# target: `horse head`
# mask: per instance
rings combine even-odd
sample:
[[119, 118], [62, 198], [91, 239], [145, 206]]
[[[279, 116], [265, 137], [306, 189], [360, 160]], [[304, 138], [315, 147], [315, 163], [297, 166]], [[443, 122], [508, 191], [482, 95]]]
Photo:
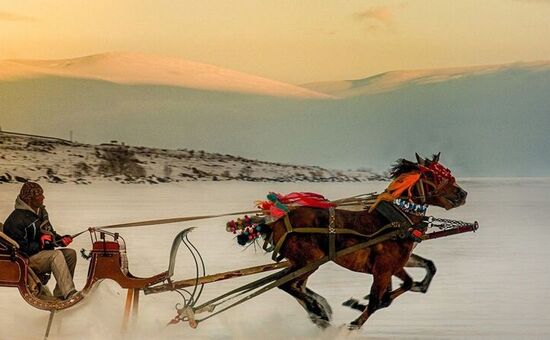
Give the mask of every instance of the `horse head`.
[[416, 154], [417, 163], [402, 159], [398, 160], [390, 172], [391, 178], [394, 180], [386, 190], [388, 194], [392, 195], [396, 198], [401, 198], [410, 200], [416, 203], [424, 203], [442, 207], [448, 210], [454, 208], [464, 205], [467, 194], [456, 182], [449, 169], [439, 163], [440, 153], [432, 157], [432, 159], [427, 158], [423, 158]]

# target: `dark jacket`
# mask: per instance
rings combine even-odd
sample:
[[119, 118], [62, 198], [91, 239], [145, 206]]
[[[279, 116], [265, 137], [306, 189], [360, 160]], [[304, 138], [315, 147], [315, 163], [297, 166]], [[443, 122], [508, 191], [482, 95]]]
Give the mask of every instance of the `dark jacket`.
[[3, 232], [18, 243], [21, 251], [29, 256], [36, 254], [41, 250], [40, 241], [40, 236], [44, 233], [49, 233], [53, 235], [55, 241], [61, 240], [61, 236], [55, 232], [48, 219], [48, 214], [44, 206], [39, 209], [38, 213], [34, 212], [29, 206], [18, 197], [15, 204], [15, 210], [9, 216], [5, 222], [3, 228]]

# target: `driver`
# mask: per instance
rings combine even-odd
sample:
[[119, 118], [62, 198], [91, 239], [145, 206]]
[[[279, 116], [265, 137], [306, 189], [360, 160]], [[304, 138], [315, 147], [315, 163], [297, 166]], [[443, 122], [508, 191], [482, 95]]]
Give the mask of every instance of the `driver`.
[[[15, 202], [15, 209], [4, 223], [4, 232], [18, 243], [22, 252], [29, 256], [29, 266], [37, 273], [53, 273], [57, 283], [53, 293], [55, 297], [65, 300], [70, 298], [77, 292], [73, 280], [77, 257], [74, 249], [64, 248], [72, 242], [72, 237], [68, 235], [62, 236], [56, 233], [49, 221], [47, 212], [43, 204], [44, 198], [44, 191], [39, 184], [32, 182], [25, 182]], [[56, 247], [64, 247], [59, 249]]]

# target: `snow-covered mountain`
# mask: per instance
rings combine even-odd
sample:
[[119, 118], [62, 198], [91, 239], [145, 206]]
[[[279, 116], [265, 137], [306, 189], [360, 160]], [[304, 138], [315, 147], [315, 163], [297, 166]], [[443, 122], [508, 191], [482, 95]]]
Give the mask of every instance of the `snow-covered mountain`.
[[288, 84], [215, 66], [182, 59], [130, 53], [113, 53], [115, 52], [88, 56], [79, 58], [58, 60], [7, 60], [0, 62], [0, 81], [52, 77], [61, 77], [79, 79], [90, 79], [107, 81], [119, 84], [148, 85], [160, 85], [181, 87], [195, 89], [244, 93], [249, 93], [272, 96], [303, 98], [331, 98], [331, 96]]
[[495, 75], [499, 73], [518, 71], [531, 72], [550, 71], [550, 61], [538, 61], [534, 62], [521, 62], [509, 64], [465, 67], [435, 69], [413, 70], [403, 70], [387, 72], [361, 79], [353, 80], [330, 81], [305, 84], [301, 85], [314, 91], [329, 94], [340, 98], [389, 92], [409, 86], [422, 85], [446, 82], [471, 77], [490, 75]]
[[[181, 67], [169, 68], [170, 63], [162, 58], [145, 58], [147, 66], [139, 66], [139, 57], [116, 54], [90, 57], [94, 62], [81, 59], [72, 60], [78, 65], [60, 62], [5, 62], [11, 67], [0, 66], [0, 126], [5, 130], [68, 138], [71, 134], [78, 142], [96, 144], [115, 139], [129, 144], [172, 149], [186, 148], [294, 164], [315, 164], [328, 168], [370, 168], [380, 172], [385, 171], [398, 157], [412, 158], [416, 152], [426, 155], [442, 151], [444, 163], [456, 172], [456, 176], [550, 176], [550, 62], [539, 62], [440, 70], [398, 71], [349, 82], [331, 82], [315, 87], [315, 91], [325, 91], [323, 95], [339, 97], [329, 100], [305, 96], [300, 91], [274, 96], [261, 86], [263, 93], [238, 91], [221, 80], [204, 81], [211, 87], [200, 88], [168, 82], [170, 71]], [[74, 68], [70, 76], [54, 75]]]

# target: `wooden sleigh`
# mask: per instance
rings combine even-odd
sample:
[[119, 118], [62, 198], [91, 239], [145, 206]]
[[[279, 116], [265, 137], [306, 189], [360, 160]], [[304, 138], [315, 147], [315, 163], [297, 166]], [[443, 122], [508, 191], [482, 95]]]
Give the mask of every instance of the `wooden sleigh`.
[[[33, 307], [44, 310], [61, 310], [69, 308], [83, 300], [98, 283], [105, 279], [110, 279], [116, 282], [123, 288], [131, 290], [140, 290], [165, 280], [169, 277], [168, 270], [148, 278], [142, 278], [132, 275], [127, 268], [128, 261], [125, 250], [125, 244], [122, 238], [117, 234], [90, 229], [90, 234], [92, 238], [92, 248], [88, 257], [90, 261], [86, 284], [82, 290], [67, 300], [51, 299], [43, 281], [29, 266], [29, 258], [24, 253], [20, 252], [18, 244], [1, 231], [0, 234], [0, 286], [11, 287], [17, 287], [24, 300]], [[112, 240], [107, 240], [108, 236]]]
[[46, 333], [47, 337], [55, 312], [73, 307], [83, 301], [102, 280], [109, 279], [115, 281], [123, 288], [128, 290], [124, 315], [123, 329], [126, 329], [132, 309], [136, 315], [139, 302], [139, 293], [144, 289], [160, 282], [168, 282], [173, 273], [177, 251], [181, 242], [186, 242], [186, 235], [191, 229], [184, 230], [177, 235], [172, 246], [172, 255], [168, 270], [150, 277], [143, 278], [133, 275], [128, 268], [128, 261], [125, 240], [118, 234], [98, 229], [90, 228], [89, 231], [92, 243], [92, 248], [87, 256], [82, 249], [83, 256], [89, 260], [89, 265], [86, 284], [83, 289], [76, 294], [65, 300], [53, 298], [47, 287], [43, 276], [34, 272], [29, 265], [29, 259], [27, 255], [21, 252], [17, 243], [0, 230], [0, 287], [16, 287], [25, 301], [34, 308], [52, 312]]
[[[241, 269], [213, 275], [191, 278], [179, 281], [172, 281], [178, 251], [182, 244], [190, 251], [195, 261], [202, 262], [200, 255], [194, 246], [188, 240], [188, 233], [194, 228], [187, 228], [178, 233], [172, 244], [168, 269], [158, 274], [144, 278], [135, 276], [129, 271], [125, 240], [119, 234], [96, 228], [89, 229], [92, 246], [88, 254], [81, 250], [82, 256], [89, 260], [89, 265], [86, 284], [84, 288], [67, 300], [54, 299], [51, 294], [42, 275], [35, 273], [29, 265], [29, 257], [20, 251], [19, 246], [15, 241], [1, 231], [2, 224], [0, 222], [0, 287], [8, 287], [17, 288], [24, 301], [35, 308], [51, 312], [46, 331], [45, 340], [48, 336], [54, 316], [57, 311], [68, 309], [80, 303], [91, 294], [101, 281], [109, 279], [118, 283], [120, 287], [127, 290], [122, 329], [126, 330], [131, 316], [137, 317], [140, 293], [149, 289], [159, 292], [160, 287], [165, 291], [172, 291], [181, 289], [182, 285], [187, 287], [242, 276], [264, 272], [285, 267], [285, 263], [277, 263], [261, 266]], [[204, 265], [202, 272], [204, 274]]]

